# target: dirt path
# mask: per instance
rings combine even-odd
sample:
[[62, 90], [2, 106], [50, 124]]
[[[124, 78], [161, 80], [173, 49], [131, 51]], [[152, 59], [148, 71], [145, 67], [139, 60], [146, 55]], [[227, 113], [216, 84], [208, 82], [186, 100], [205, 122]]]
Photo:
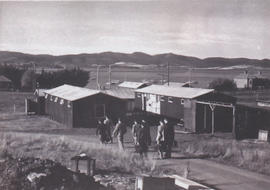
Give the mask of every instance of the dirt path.
[[[169, 160], [162, 160], [158, 162], [159, 165], [165, 167], [172, 168], [176, 170], [183, 170], [183, 167], [187, 167], [186, 166], [189, 161], [190, 169], [190, 176], [197, 181], [202, 183], [207, 184], [219, 190], [270, 190], [270, 177], [245, 170], [240, 169], [233, 167], [228, 166], [211, 161], [200, 159], [171, 159]], [[174, 158], [180, 155], [173, 154]]]
[[[156, 161], [157, 167], [160, 167], [170, 169], [177, 171], [182, 171], [186, 168], [188, 161], [190, 166], [190, 171], [189, 176], [199, 182], [210, 185], [216, 189], [221, 190], [270, 190], [270, 177], [238, 168], [228, 166], [211, 161], [202, 159], [190, 159], [182, 155], [177, 153], [172, 153], [173, 159], [159, 160]], [[61, 135], [53, 134], [56, 136], [66, 136], [74, 140], [87, 143], [96, 142], [97, 138], [93, 136], [89, 137], [90, 136], [66, 135]], [[126, 142], [126, 151], [134, 152], [131, 142]], [[156, 152], [149, 152], [149, 156], [156, 156]], [[16, 134], [25, 135], [23, 134], [29, 135], [29, 133], [20, 132]], [[113, 145], [108, 145], [113, 147], [117, 145], [115, 142]], [[41, 134], [44, 135], [52, 135], [50, 134]]]

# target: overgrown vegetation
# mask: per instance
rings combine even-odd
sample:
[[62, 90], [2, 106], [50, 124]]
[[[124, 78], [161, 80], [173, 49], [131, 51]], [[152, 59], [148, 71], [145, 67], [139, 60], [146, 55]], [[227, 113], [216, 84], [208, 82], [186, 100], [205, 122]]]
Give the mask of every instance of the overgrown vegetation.
[[209, 88], [214, 89], [218, 91], [233, 91], [237, 89], [237, 87], [234, 81], [229, 79], [219, 78], [214, 80], [210, 83], [209, 84]]
[[149, 173], [154, 172], [155, 168], [155, 162], [150, 159], [143, 159], [138, 155], [131, 154], [128, 152], [123, 152], [116, 149], [112, 149], [109, 145], [108, 147], [100, 144], [94, 143], [89, 143], [76, 141], [63, 136], [56, 138], [52, 135], [30, 135], [2, 134], [0, 138], [0, 150], [1, 154], [0, 157], [10, 154], [16, 157], [35, 157], [43, 159], [50, 159], [63, 164], [71, 168], [71, 163], [70, 158], [74, 156], [83, 152], [86, 153], [97, 160], [97, 167], [104, 170], [124, 172], [137, 174], [144, 173]]

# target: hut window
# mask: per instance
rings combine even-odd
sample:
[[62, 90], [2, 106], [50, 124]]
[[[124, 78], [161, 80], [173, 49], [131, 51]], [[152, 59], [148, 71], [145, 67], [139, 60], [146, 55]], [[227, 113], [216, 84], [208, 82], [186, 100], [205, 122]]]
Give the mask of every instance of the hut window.
[[140, 98], [141, 98], [141, 94], [139, 93], [137, 93], [137, 97]]
[[48, 98], [48, 94], [45, 94], [45, 99], [47, 99]]
[[160, 100], [160, 96], [158, 95], [156, 95], [156, 102], [159, 102]]
[[55, 97], [54, 103], [55, 102], [59, 101], [58, 100], [58, 97]]
[[173, 103], [173, 98], [172, 97], [168, 97], [168, 101], [169, 103]]
[[67, 107], [70, 108], [71, 106], [71, 102], [69, 100], [67, 103]]
[[164, 96], [160, 96], [160, 101], [164, 101], [163, 102], [165, 101], [165, 97]]
[[53, 96], [50, 96], [50, 101], [53, 101]]
[[60, 105], [63, 105], [64, 104], [64, 100], [62, 98], [60, 101]]
[[183, 99], [181, 99], [181, 104], [184, 104], [185, 102], [185, 100]]

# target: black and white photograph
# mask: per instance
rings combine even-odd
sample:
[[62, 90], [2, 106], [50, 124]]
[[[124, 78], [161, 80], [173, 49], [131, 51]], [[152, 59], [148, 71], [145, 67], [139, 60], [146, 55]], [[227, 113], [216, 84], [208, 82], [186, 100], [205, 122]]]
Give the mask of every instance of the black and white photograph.
[[74, 0], [52, 1], [22, 0], [0, 1], [0, 190], [212, 190], [270, 190], [270, 1], [266, 0]]

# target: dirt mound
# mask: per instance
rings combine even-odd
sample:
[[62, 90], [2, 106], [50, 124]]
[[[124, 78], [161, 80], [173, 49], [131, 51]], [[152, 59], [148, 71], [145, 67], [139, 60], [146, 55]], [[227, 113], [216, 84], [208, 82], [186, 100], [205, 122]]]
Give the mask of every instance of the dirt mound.
[[65, 167], [58, 163], [54, 162], [50, 160], [43, 160], [35, 158], [25, 158], [15, 159], [10, 157], [0, 161], [0, 189], [3, 190], [100, 190], [106, 188], [95, 181], [93, 177], [89, 177], [84, 174], [77, 173], [69, 170]]

